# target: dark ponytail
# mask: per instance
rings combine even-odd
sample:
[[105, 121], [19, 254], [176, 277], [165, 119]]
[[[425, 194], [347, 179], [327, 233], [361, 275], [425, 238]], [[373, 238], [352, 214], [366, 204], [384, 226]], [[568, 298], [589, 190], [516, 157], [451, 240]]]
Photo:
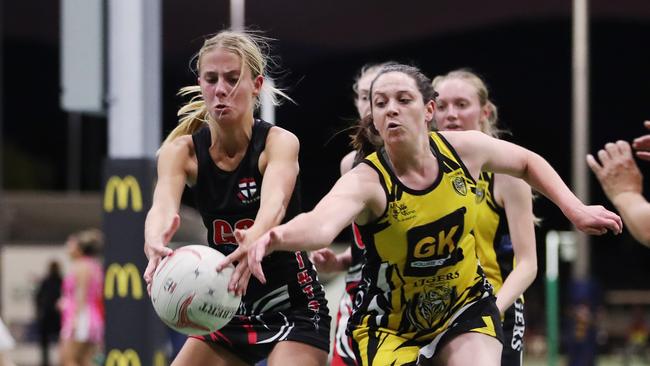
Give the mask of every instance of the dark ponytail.
[[374, 125], [371, 114], [361, 119], [354, 128], [353, 132], [350, 136], [352, 146], [356, 152], [356, 160], [360, 161], [368, 155], [374, 152], [384, 144], [379, 134]]

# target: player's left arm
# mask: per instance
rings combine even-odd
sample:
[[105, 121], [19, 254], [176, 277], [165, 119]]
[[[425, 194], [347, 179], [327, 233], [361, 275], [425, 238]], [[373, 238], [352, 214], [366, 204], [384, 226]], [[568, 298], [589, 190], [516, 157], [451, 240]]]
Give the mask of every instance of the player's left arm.
[[271, 228], [280, 224], [284, 217], [294, 190], [299, 170], [298, 156], [299, 150], [299, 142], [296, 136], [290, 132], [278, 127], [272, 127], [269, 132], [264, 153], [266, 160], [266, 165], [262, 171], [263, 181], [261, 188], [260, 208], [256, 216], [254, 225], [249, 228], [247, 234], [247, 239], [252, 241]]
[[459, 153], [462, 159], [468, 163], [470, 171], [477, 176], [476, 171], [481, 169], [510, 175], [524, 179], [528, 184], [548, 198], [560, 208], [565, 216], [580, 230], [588, 234], [601, 235], [609, 230], [618, 235], [622, 230], [622, 222], [619, 216], [601, 206], [587, 206], [575, 196], [559, 175], [547, 161], [539, 155], [522, 147], [509, 142], [493, 138], [478, 131], [462, 131], [464, 132], [446, 133], [445, 137], [449, 136], [449, 140]]
[[506, 279], [498, 293], [496, 303], [501, 313], [505, 312], [514, 302], [530, 285], [534, 280], [537, 274], [536, 240], [534, 226], [534, 218], [532, 206], [532, 195], [530, 186], [520, 179], [498, 173], [495, 177], [495, 194], [501, 201], [507, 217], [509, 233], [513, 247], [516, 265]]
[[[235, 253], [242, 252], [247, 253], [251, 243], [271, 228], [280, 224], [284, 217], [295, 187], [296, 180], [299, 172], [298, 156], [299, 148], [299, 142], [296, 136], [289, 132], [278, 127], [272, 127], [269, 131], [264, 152], [260, 155], [260, 160], [265, 160], [260, 165], [263, 180], [261, 188], [260, 205], [253, 225], [245, 230], [235, 230], [235, 237], [239, 245]], [[240, 260], [231, 277], [229, 288], [234, 289], [236, 294], [245, 295], [251, 273], [248, 267], [247, 260]]]

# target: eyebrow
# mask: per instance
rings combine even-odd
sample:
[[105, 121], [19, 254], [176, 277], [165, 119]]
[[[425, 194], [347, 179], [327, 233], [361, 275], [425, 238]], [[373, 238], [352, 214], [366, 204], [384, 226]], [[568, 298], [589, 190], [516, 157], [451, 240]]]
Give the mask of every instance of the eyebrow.
[[[227, 76], [236, 75], [240, 75], [241, 71], [242, 70], [230, 70], [223, 73], [223, 74]], [[204, 71], [204, 74], [211, 74], [209, 75], [219, 74], [219, 72], [212, 70], [208, 70]]]
[[[402, 94], [406, 93], [408, 94], [412, 94], [415, 92], [412, 90], [398, 90], [395, 94], [399, 95]], [[388, 94], [386, 92], [378, 91], [373, 91], [373, 95], [384, 95]]]

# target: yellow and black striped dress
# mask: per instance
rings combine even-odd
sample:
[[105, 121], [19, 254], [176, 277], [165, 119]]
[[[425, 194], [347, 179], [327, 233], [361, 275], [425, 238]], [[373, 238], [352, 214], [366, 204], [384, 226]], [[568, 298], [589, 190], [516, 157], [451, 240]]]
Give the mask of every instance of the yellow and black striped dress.
[[484, 195], [479, 206], [479, 212], [475, 227], [475, 233], [477, 251], [483, 269], [487, 278], [493, 287], [496, 294], [502, 286], [505, 279], [513, 269], [514, 263], [514, 254], [512, 244], [510, 238], [508, 225], [505, 210], [497, 204], [494, 198], [494, 173], [488, 172], [482, 172], [478, 183]]
[[[469, 305], [491, 294], [491, 290], [485, 279], [477, 258], [473, 230], [478, 208], [477, 184], [449, 143], [438, 133], [432, 132], [430, 136], [431, 148], [438, 160], [439, 174], [431, 186], [423, 190], [409, 189], [397, 179], [383, 150], [368, 156], [364, 162], [376, 170], [387, 196], [387, 206], [383, 215], [374, 222], [359, 227], [366, 250], [367, 262], [363, 269], [361, 289], [355, 300], [355, 310], [348, 326], [355, 341], [358, 361], [364, 365], [411, 364], [417, 359], [419, 350], [440, 336]], [[484, 327], [470, 330], [495, 336], [494, 324], [488, 316]]]
[[[478, 184], [484, 194], [480, 204], [474, 233], [476, 240], [477, 252], [483, 269], [488, 280], [494, 289], [494, 293], [498, 294], [505, 280], [513, 270], [515, 265], [514, 251], [509, 229], [506, 213], [503, 207], [499, 206], [494, 197], [494, 173], [488, 172], [482, 172], [479, 179]], [[524, 299], [522, 294], [515, 300], [514, 304], [505, 311], [502, 317], [502, 321], [504, 337], [502, 355], [502, 366], [521, 366], [525, 327], [524, 314]]]

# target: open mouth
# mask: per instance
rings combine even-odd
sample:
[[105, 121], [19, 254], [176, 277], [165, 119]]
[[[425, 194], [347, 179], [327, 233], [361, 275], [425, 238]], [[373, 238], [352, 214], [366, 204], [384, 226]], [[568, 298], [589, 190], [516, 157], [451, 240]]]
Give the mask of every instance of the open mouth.
[[393, 129], [398, 128], [402, 125], [398, 124], [400, 123], [390, 122], [387, 127], [389, 130]]
[[454, 131], [459, 131], [463, 130], [461, 126], [456, 124], [452, 124], [445, 126], [443, 130]]

